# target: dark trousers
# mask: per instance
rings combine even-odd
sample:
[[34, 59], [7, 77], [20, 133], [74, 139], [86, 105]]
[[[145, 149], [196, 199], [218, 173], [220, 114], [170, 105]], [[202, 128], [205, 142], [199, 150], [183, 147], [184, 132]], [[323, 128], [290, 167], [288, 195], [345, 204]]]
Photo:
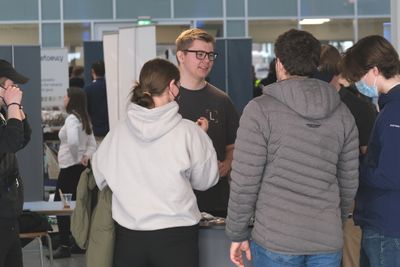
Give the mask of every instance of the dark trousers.
[[199, 267], [198, 229], [198, 225], [186, 227], [179, 227], [150, 231], [138, 231], [126, 229], [116, 223], [116, 235], [114, 255], [114, 267]]
[[0, 267], [22, 267], [23, 265], [21, 246], [19, 238], [18, 223], [15, 219], [15, 221], [4, 222], [0, 222]]
[[[81, 173], [85, 168], [83, 165], [79, 164], [78, 165], [74, 165], [67, 168], [60, 169], [60, 171], [57, 182], [55, 195], [54, 200], [59, 202], [61, 199], [59, 192], [59, 189], [61, 189], [62, 193], [72, 193], [72, 200], [76, 200], [76, 193]], [[70, 216], [57, 216], [57, 220], [59, 231], [60, 245], [69, 246], [71, 245], [69, 237], [70, 235]]]

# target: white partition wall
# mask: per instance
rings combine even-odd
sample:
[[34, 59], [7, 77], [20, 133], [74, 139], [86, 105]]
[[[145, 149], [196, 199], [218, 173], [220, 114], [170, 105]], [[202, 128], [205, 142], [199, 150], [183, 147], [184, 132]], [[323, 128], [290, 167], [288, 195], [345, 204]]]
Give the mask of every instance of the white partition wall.
[[137, 69], [136, 77], [138, 78], [141, 69], [145, 62], [156, 57], [156, 37], [155, 26], [147, 26], [143, 27], [137, 27], [136, 30], [136, 71]]
[[391, 31], [391, 42], [393, 46], [394, 46], [398, 53], [400, 53], [400, 36], [399, 32], [400, 26], [400, 20], [399, 16], [400, 8], [400, 4], [399, 0], [391, 0], [391, 4], [390, 8], [391, 12], [391, 25], [390, 23]]
[[106, 75], [107, 97], [108, 112], [109, 118], [109, 124], [111, 130], [115, 125], [119, 119], [118, 109], [119, 105], [118, 92], [118, 33], [116, 32], [104, 34], [103, 38], [103, 42], [104, 58]]
[[119, 118], [123, 118], [126, 113], [126, 109], [129, 101], [129, 95], [133, 85], [136, 79], [136, 63], [135, 59], [136, 51], [136, 27], [130, 27], [128, 28], [123, 28], [119, 29], [119, 63], [118, 61], [119, 69], [118, 75], [119, 83], [119, 91], [118, 95], [119, 99]]
[[145, 62], [156, 57], [156, 41], [155, 26], [141, 26], [139, 27], [128, 27], [119, 29], [119, 69], [118, 73], [119, 77], [119, 119], [123, 118], [126, 113], [126, 108], [129, 101], [132, 87], [136, 80], [138, 80], [141, 68]]
[[141, 68], [145, 62], [156, 57], [156, 39], [155, 26], [139, 26], [137, 27], [130, 27], [120, 28], [118, 32], [109, 33], [103, 34], [103, 39], [104, 59], [106, 71], [107, 91], [110, 128], [111, 130], [116, 122], [124, 117], [126, 113], [127, 104], [129, 103], [131, 89], [134, 83], [138, 79]]

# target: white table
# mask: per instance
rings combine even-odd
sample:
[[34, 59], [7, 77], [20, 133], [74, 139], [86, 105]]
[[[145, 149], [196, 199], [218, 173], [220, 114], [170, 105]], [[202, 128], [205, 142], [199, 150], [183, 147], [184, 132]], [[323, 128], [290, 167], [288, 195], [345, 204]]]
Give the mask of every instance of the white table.
[[44, 215], [70, 215], [72, 214], [75, 207], [76, 202], [74, 201], [71, 202], [71, 207], [69, 208], [64, 208], [63, 206], [63, 202], [61, 201], [50, 202], [44, 201], [34, 201], [30, 202], [24, 202], [23, 208], [24, 210], [28, 210]]

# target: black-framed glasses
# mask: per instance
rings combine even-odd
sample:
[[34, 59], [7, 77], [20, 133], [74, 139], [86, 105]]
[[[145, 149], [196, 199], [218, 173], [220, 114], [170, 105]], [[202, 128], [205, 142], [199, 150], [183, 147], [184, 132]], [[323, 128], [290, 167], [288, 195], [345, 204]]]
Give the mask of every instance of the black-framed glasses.
[[209, 61], [213, 61], [217, 58], [218, 54], [219, 53], [212, 52], [208, 52], [200, 50], [193, 50], [185, 49], [184, 52], [188, 52], [195, 53], [197, 59], [199, 60], [203, 60], [207, 57]]

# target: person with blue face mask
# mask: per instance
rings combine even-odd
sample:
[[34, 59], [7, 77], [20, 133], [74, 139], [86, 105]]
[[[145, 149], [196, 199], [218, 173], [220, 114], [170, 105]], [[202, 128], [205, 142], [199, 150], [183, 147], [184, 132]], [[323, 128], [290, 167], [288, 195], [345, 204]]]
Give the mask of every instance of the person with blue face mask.
[[376, 84], [376, 77], [375, 80], [372, 86], [368, 86], [362, 79], [359, 81], [355, 83], [356, 87], [360, 93], [368, 97], [373, 98], [377, 98], [379, 95], [378, 90]]
[[357, 88], [361, 93], [370, 97], [379, 97], [378, 102], [380, 112], [377, 117], [369, 143], [367, 152], [362, 161], [360, 167], [359, 188], [355, 202], [354, 222], [362, 228], [361, 256], [360, 266], [379, 267], [383, 266], [400, 267], [400, 261], [400, 159], [400, 64], [399, 55], [391, 44], [381, 36], [369, 36], [360, 40], [352, 47], [346, 51], [343, 61], [344, 75], [347, 80], [356, 83]]

